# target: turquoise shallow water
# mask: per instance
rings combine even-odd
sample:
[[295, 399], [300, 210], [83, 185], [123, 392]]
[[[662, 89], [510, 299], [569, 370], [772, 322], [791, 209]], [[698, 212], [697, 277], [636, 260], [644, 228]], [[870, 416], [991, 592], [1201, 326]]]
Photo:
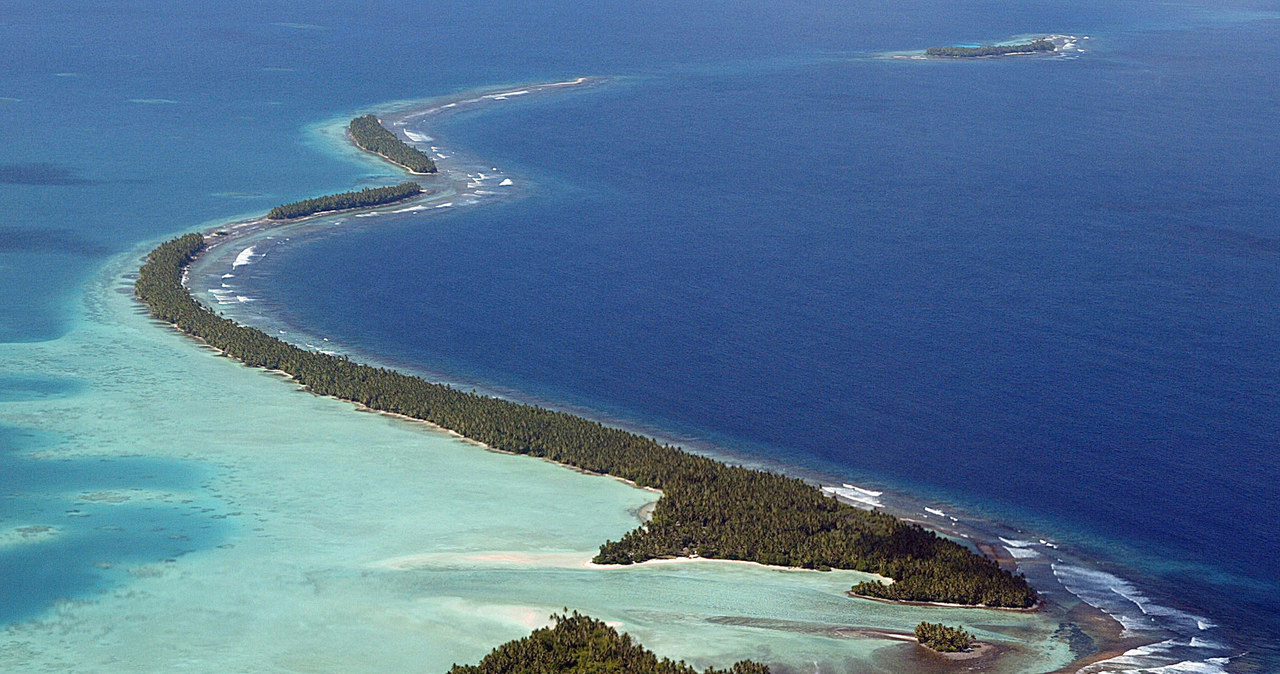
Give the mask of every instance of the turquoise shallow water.
[[[444, 141], [513, 175], [522, 199], [435, 219], [368, 222], [326, 242], [315, 241], [254, 265], [286, 276], [261, 289], [309, 294], [312, 305], [257, 297], [270, 315], [386, 359], [722, 445], [748, 458], [917, 490], [938, 501], [1076, 539], [1114, 562], [1072, 577], [1078, 591], [1108, 589], [1096, 602], [1141, 620], [1173, 599], [1181, 621], [1226, 613], [1231, 630], [1267, 624], [1273, 578], [1256, 564], [1275, 543], [1237, 514], [1275, 501], [1264, 479], [1274, 426], [1257, 392], [1269, 390], [1274, 236], [1266, 198], [1275, 139], [1266, 126], [1273, 7], [1158, 7], [1119, 1], [1096, 7], [913, 4], [850, 9], [824, 3], [508, 7], [482, 2], [423, 13], [402, 3], [192, 6], [157, 14], [148, 3], [9, 7], [0, 26], [0, 125], [7, 139], [0, 158], [0, 559], [5, 670], [443, 669], [520, 634], [566, 604], [618, 622], [661, 652], [708, 664], [747, 655], [834, 671], [920, 667], [888, 640], [834, 638], [831, 625], [906, 629], [920, 619], [950, 620], [953, 613], [853, 603], [838, 596], [850, 579], [745, 568], [589, 570], [576, 567], [600, 541], [628, 530], [646, 493], [505, 456], [298, 393], [272, 376], [244, 371], [145, 321], [125, 293], [137, 256], [163, 237], [264, 211], [282, 201], [395, 179], [388, 169], [316, 133], [318, 123], [384, 102], [507, 83], [621, 75], [596, 92], [501, 107], [450, 122]], [[972, 450], [1014, 424], [1021, 447], [1048, 450], [1082, 427], [1101, 449], [1125, 423], [1053, 422], [992, 387], [963, 388], [977, 351], [1011, 344], [1006, 332], [914, 320], [949, 305], [980, 323], [1002, 313], [998, 302], [1043, 290], [1059, 301], [1046, 312], [1013, 312], [1016, 326], [1073, 325], [1112, 381], [1068, 400], [1067, 413], [1183, 400], [1163, 434], [1103, 455], [1110, 483], [1088, 462], [1064, 472], [1041, 451], [1017, 462], [1056, 479], [987, 485], [988, 476], [932, 469], [926, 440], [949, 411], [981, 422], [947, 436]], [[1093, 98], [1037, 88], [1037, 65], [995, 63], [970, 73], [864, 60], [868, 52], [1008, 36], [1044, 29], [1095, 34], [1097, 59], [1065, 73]], [[849, 333], [822, 333], [820, 315], [851, 288], [824, 281], [822, 269], [841, 269], [838, 251], [856, 251], [865, 285], [853, 293], [900, 307], [855, 331], [852, 360], [813, 358], [824, 350], [774, 350], [761, 338], [806, 324], [843, 354]], [[1026, 649], [1007, 663], [1011, 671], [1048, 670], [1069, 658], [1050, 618], [981, 613], [976, 628]], [[1093, 182], [1006, 180], [1004, 158], [1026, 146], [1061, 151], [1058, 115], [1097, 120], [1102, 137], [1069, 136], [1063, 171]], [[910, 116], [933, 98], [1013, 103], [1021, 90], [1053, 111], [994, 125], [978, 110], [950, 137], [943, 122]], [[1016, 272], [1012, 284], [979, 275], [958, 296], [935, 292], [909, 263], [946, 249], [975, 222], [987, 229], [935, 272], [984, 267]], [[1135, 388], [1125, 385], [1133, 345], [1180, 344], [1190, 334], [1193, 384], [1175, 367]], [[1108, 215], [1061, 237], [1045, 226], [1026, 239], [1024, 208], [1071, 197]], [[1073, 367], [1035, 339], [993, 365], [1048, 362], [1030, 382], [1070, 394]], [[940, 405], [826, 375], [869, 368], [887, 378], [922, 382], [920, 391], [964, 391]], [[1275, 637], [1264, 627], [1220, 649], [1179, 637], [1175, 658], [1265, 651]], [[1200, 477], [1225, 478], [1203, 532], [1148, 523], [1197, 519]], [[1190, 39], [1235, 46], [1205, 60], [1166, 47], [1155, 59], [1135, 45]], [[1077, 312], [1068, 278], [1132, 288]], [[1261, 467], [1252, 473], [1168, 472], [1174, 449], [1196, 461]], [[870, 395], [857, 442], [840, 437], [842, 401]], [[1212, 314], [1175, 301], [1167, 315], [1131, 299], [1171, 296], [1223, 299]], [[596, 306], [623, 317], [599, 335], [556, 319], [583, 319]], [[812, 213], [852, 208], [863, 228], [824, 230]], [[1142, 147], [1172, 109], [1192, 135]], [[755, 270], [771, 264], [794, 272], [767, 303]], [[1132, 341], [1099, 341], [1087, 318], [1112, 317]], [[662, 310], [673, 305], [721, 322], [704, 341], [702, 326]], [[793, 223], [791, 230], [752, 229], [753, 209]], [[795, 410], [800, 428], [761, 422], [768, 409]], [[1177, 365], [1179, 348], [1142, 348], [1151, 362]], [[723, 206], [716, 221], [680, 199], [689, 195]], [[956, 145], [940, 166], [919, 167], [949, 137]], [[1118, 561], [1144, 566], [1140, 587], [1126, 584]], [[761, 156], [802, 179], [761, 176]], [[835, 137], [816, 155], [789, 138]], [[1202, 444], [1225, 419], [1237, 425], [1225, 442]], [[1143, 473], [1192, 476], [1155, 489]], [[390, 300], [429, 295], [406, 317]], [[1036, 507], [1053, 500], [1093, 506], [1048, 512]], [[1156, 566], [1150, 550], [1166, 543], [1176, 553]], [[984, 207], [965, 196], [1000, 184]], [[942, 378], [930, 365], [939, 353], [954, 362]], [[610, 228], [600, 215], [625, 216], [630, 228]], [[1126, 250], [1159, 262], [1135, 270]], [[525, 313], [484, 311], [514, 300]], [[1157, 492], [1156, 509], [1129, 498]], [[902, 230], [896, 203], [913, 205]], [[1224, 330], [1196, 331], [1215, 316]], [[728, 264], [702, 254], [731, 251]]]

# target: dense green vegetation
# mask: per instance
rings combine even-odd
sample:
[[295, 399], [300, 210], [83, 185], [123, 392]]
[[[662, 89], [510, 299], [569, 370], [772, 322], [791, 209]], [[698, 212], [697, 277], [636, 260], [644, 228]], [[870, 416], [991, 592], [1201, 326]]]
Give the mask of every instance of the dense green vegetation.
[[952, 628], [939, 623], [921, 622], [915, 629], [915, 634], [920, 644], [939, 652], [961, 652], [966, 650], [972, 645], [974, 640], [972, 635], [961, 627]]
[[[602, 622], [574, 612], [570, 615], [552, 615], [555, 625], [536, 630], [530, 636], [501, 645], [474, 666], [453, 665], [449, 674], [698, 674], [697, 670], [681, 662], [657, 658], [654, 654]], [[769, 674], [768, 667], [743, 660], [728, 669], [707, 668], [704, 674]]]
[[322, 212], [383, 205], [411, 197], [422, 192], [421, 186], [414, 182], [407, 182], [398, 185], [378, 188], [365, 188], [361, 190], [341, 193], [286, 204], [275, 207], [268, 214], [268, 219], [276, 220], [303, 217]]
[[438, 170], [433, 160], [423, 152], [401, 140], [381, 124], [374, 114], [354, 118], [347, 129], [355, 143], [364, 150], [377, 154], [416, 173], [434, 173]]
[[308, 351], [224, 318], [194, 299], [180, 283], [184, 268], [205, 246], [202, 235], [189, 234], [165, 243], [151, 253], [136, 282], [136, 293], [158, 319], [168, 322], [249, 365], [287, 372], [313, 392], [432, 422], [500, 450], [544, 458], [595, 473], [612, 475], [664, 491], [649, 522], [618, 540], [604, 543], [595, 562], [623, 565], [655, 558], [693, 555], [817, 569], [843, 568], [877, 573], [895, 579], [894, 584], [862, 583], [852, 592], [879, 598], [1024, 608], [1034, 604], [1037, 596], [1021, 575], [1011, 575], [992, 561], [924, 529], [879, 512], [865, 511], [835, 501], [799, 479], [728, 465], [574, 415], [457, 390], [391, 370], [358, 364], [344, 357]]
[[924, 52], [926, 56], [935, 57], [970, 58], [974, 57], [997, 56], [1018, 53], [1051, 52], [1057, 48], [1050, 40], [1040, 39], [1029, 43], [1012, 45], [989, 45], [977, 47], [931, 47]]

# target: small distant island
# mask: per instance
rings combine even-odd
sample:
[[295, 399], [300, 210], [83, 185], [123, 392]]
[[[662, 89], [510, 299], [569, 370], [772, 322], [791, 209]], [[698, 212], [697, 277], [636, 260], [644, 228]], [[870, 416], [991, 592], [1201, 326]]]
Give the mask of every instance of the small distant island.
[[421, 151], [403, 141], [383, 126], [375, 115], [370, 114], [353, 119], [348, 128], [348, 133], [357, 146], [364, 150], [378, 155], [416, 174], [435, 174], [437, 170], [434, 160]]
[[277, 206], [268, 213], [267, 218], [271, 220], [280, 220], [304, 217], [327, 211], [335, 211], [384, 205], [412, 197], [423, 192], [421, 185], [415, 182], [408, 182], [397, 185], [378, 188], [369, 188], [319, 197], [285, 204]]
[[948, 627], [940, 623], [921, 622], [914, 631], [918, 641], [922, 646], [941, 653], [956, 653], [968, 650], [974, 643], [973, 636], [961, 627]]
[[477, 665], [468, 666], [454, 665], [448, 674], [523, 674], [527, 673], [564, 674], [595, 672], [625, 672], [629, 674], [769, 674], [769, 667], [749, 661], [741, 661], [726, 669], [708, 668], [701, 672], [683, 662], [662, 658], [634, 642], [629, 635], [619, 632], [603, 622], [575, 612], [571, 615], [552, 615], [553, 626], [535, 630], [530, 636], [509, 642], [496, 648]]
[[952, 46], [927, 48], [924, 56], [934, 58], [974, 58], [1052, 52], [1056, 50], [1056, 44], [1048, 38], [1033, 41], [1028, 43], [1005, 45], [988, 45], [976, 47], [960, 47]]

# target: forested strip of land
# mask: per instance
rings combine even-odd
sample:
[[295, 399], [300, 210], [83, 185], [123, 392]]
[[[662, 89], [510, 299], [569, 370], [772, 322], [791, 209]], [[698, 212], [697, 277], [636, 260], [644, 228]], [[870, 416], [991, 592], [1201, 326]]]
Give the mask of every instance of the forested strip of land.
[[359, 190], [324, 196], [276, 206], [268, 213], [267, 218], [273, 220], [287, 219], [303, 217], [322, 212], [370, 207], [396, 202], [422, 193], [421, 185], [415, 182], [407, 182], [398, 185], [376, 188], [366, 188]]
[[867, 571], [894, 579], [894, 583], [865, 582], [851, 588], [855, 594], [888, 599], [1024, 608], [1036, 604], [1036, 594], [1023, 577], [1003, 570], [995, 562], [934, 533], [881, 512], [860, 510], [827, 497], [809, 483], [782, 475], [732, 466], [571, 414], [462, 391], [387, 369], [356, 363], [345, 357], [306, 350], [226, 318], [193, 298], [181, 282], [184, 269], [205, 247], [204, 236], [194, 233], [168, 241], [150, 253], [135, 284], [136, 295], [150, 308], [151, 314], [248, 365], [287, 372], [310, 391], [427, 421], [503, 451], [540, 457], [587, 471], [619, 477], [663, 492], [648, 523], [601, 547], [596, 563], [626, 564], [664, 557], [696, 556], [825, 570], [835, 568]]
[[379, 155], [416, 173], [435, 173], [437, 169], [434, 160], [421, 151], [403, 141], [383, 126], [375, 115], [370, 114], [353, 119], [348, 128], [351, 137], [360, 148]]

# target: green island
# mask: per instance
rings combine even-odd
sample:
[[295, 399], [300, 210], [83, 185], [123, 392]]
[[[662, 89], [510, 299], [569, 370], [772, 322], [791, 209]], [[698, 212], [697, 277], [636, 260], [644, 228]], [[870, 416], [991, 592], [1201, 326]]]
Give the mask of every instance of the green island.
[[921, 622], [915, 629], [915, 634], [919, 643], [935, 651], [945, 653], [956, 653], [968, 650], [974, 643], [973, 636], [961, 627], [952, 628], [939, 623]]
[[355, 143], [362, 149], [380, 156], [415, 173], [424, 174], [436, 173], [437, 168], [433, 160], [423, 152], [404, 142], [383, 126], [375, 115], [370, 114], [353, 119], [348, 128], [348, 132]]
[[[535, 630], [530, 636], [509, 642], [496, 648], [477, 665], [466, 666], [454, 665], [448, 674], [590, 674], [614, 672], [633, 674], [699, 674], [697, 670], [684, 663], [659, 658], [650, 651], [633, 642], [630, 636], [619, 632], [602, 622], [575, 612], [571, 615], [552, 615], [553, 626]], [[702, 674], [769, 674], [769, 667], [749, 661], [741, 661], [726, 669], [707, 668]]]
[[694, 556], [824, 570], [835, 568], [871, 572], [894, 580], [890, 583], [871, 581], [854, 586], [850, 593], [870, 598], [1013, 608], [1035, 607], [1038, 597], [1022, 575], [1009, 574], [995, 562], [935, 533], [880, 512], [860, 510], [823, 495], [817, 488], [796, 478], [730, 465], [571, 414], [467, 392], [388, 369], [356, 363], [345, 357], [306, 350], [224, 317], [193, 298], [182, 283], [183, 271], [206, 246], [203, 234], [192, 233], [165, 242], [149, 254], [135, 284], [135, 293], [156, 317], [247, 365], [285, 372], [311, 392], [354, 402], [367, 408], [424, 420], [504, 452], [540, 457], [590, 473], [608, 475], [663, 492], [648, 523], [602, 546], [594, 561], [601, 564], [628, 564], [652, 559]]
[[268, 213], [267, 218], [273, 220], [289, 219], [303, 217], [322, 212], [377, 206], [395, 202], [420, 194], [423, 190], [420, 184], [413, 182], [407, 182], [398, 185], [376, 188], [365, 188], [359, 191], [352, 191], [289, 203], [277, 206]]
[[1052, 52], [1057, 49], [1052, 41], [1047, 39], [1039, 39], [1029, 43], [1009, 45], [988, 45], [976, 47], [959, 47], [953, 46], [928, 48], [925, 52], [925, 56], [930, 57], [957, 58], [969, 58]]

